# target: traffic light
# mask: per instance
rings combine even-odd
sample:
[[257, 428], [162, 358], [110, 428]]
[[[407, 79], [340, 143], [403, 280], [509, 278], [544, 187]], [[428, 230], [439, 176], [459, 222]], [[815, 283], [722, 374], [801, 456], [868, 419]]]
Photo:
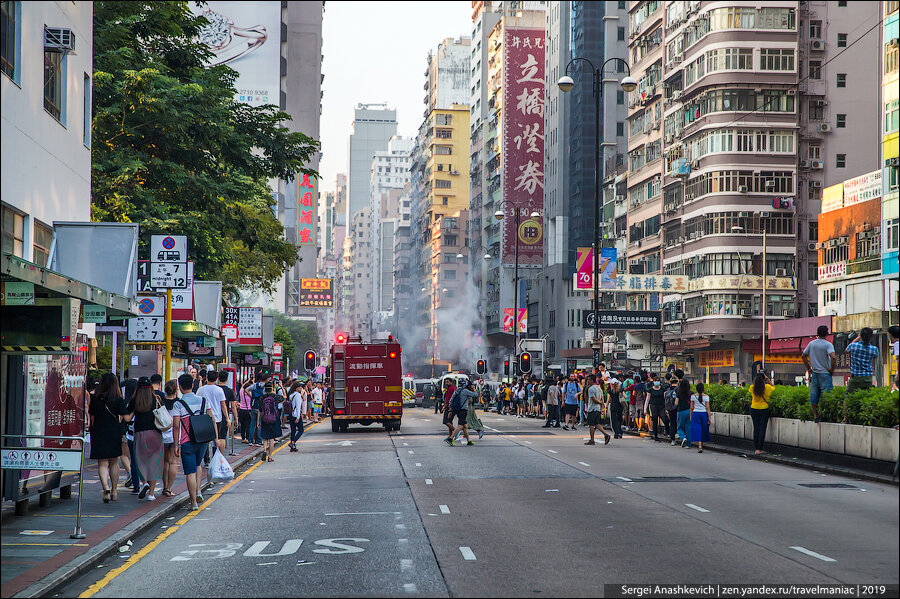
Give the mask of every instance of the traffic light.
[[308, 350], [305, 354], [305, 359], [304, 366], [307, 371], [314, 371], [316, 367], [316, 354], [312, 350]]
[[523, 352], [519, 357], [519, 371], [525, 374], [530, 373], [532, 368], [530, 352]]
[[485, 360], [478, 360], [476, 364], [476, 371], [478, 375], [484, 375], [486, 372], [486, 364]]
[[509, 376], [510, 372], [510, 362], [508, 359], [504, 361], [504, 376]]

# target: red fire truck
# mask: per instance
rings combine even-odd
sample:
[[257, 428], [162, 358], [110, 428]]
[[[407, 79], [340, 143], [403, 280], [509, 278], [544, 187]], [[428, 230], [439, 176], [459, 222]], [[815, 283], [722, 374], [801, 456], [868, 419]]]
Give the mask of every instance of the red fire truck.
[[361, 337], [351, 337], [344, 333], [338, 333], [331, 349], [332, 380], [331, 409], [332, 432], [345, 431], [352, 422], [368, 426], [374, 423], [381, 423], [388, 431], [400, 429], [402, 413], [402, 388], [401, 347], [390, 335], [386, 339], [363, 343]]

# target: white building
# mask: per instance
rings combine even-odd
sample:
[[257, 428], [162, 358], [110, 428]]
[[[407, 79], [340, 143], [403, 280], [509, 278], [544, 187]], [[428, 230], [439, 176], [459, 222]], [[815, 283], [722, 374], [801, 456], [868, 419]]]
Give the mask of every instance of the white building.
[[54, 221], [90, 221], [92, 29], [92, 4], [87, 2], [16, 2], [2, 2], [4, 32], [0, 86], [2, 124], [3, 174], [0, 189], [2, 200], [2, 250], [45, 266], [49, 252]]
[[396, 110], [390, 108], [385, 104], [358, 104], [354, 112], [354, 117], [349, 143], [348, 159], [349, 163], [346, 211], [346, 222], [352, 226], [354, 213], [370, 206], [370, 177], [372, 161], [376, 153], [387, 150], [389, 140], [397, 134]]

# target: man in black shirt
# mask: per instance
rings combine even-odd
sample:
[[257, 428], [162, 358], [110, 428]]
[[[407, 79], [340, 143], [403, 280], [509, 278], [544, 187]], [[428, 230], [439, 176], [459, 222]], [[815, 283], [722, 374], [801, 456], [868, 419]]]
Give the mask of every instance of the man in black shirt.
[[662, 412], [665, 408], [665, 389], [658, 377], [652, 375], [653, 379], [652, 383], [646, 391], [649, 395], [649, 402], [650, 415], [654, 438], [654, 441], [659, 442], [659, 430], [661, 423], [661, 416]]
[[232, 388], [228, 384], [229, 375], [227, 371], [219, 371], [217, 378], [217, 383], [219, 387], [221, 387], [225, 397], [227, 411], [231, 415], [230, 422], [228, 422], [228, 432], [229, 436], [233, 436], [233, 423], [238, 421], [236, 396]]

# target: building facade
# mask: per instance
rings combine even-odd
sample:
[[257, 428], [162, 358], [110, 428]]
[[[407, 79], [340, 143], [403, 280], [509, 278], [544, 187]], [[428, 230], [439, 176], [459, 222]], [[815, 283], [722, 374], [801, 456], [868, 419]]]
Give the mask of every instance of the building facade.
[[385, 104], [358, 104], [354, 111], [354, 116], [349, 141], [348, 164], [346, 222], [352, 224], [354, 215], [357, 211], [371, 207], [370, 184], [372, 160], [376, 153], [386, 151], [391, 138], [397, 134], [396, 110], [390, 108]]

